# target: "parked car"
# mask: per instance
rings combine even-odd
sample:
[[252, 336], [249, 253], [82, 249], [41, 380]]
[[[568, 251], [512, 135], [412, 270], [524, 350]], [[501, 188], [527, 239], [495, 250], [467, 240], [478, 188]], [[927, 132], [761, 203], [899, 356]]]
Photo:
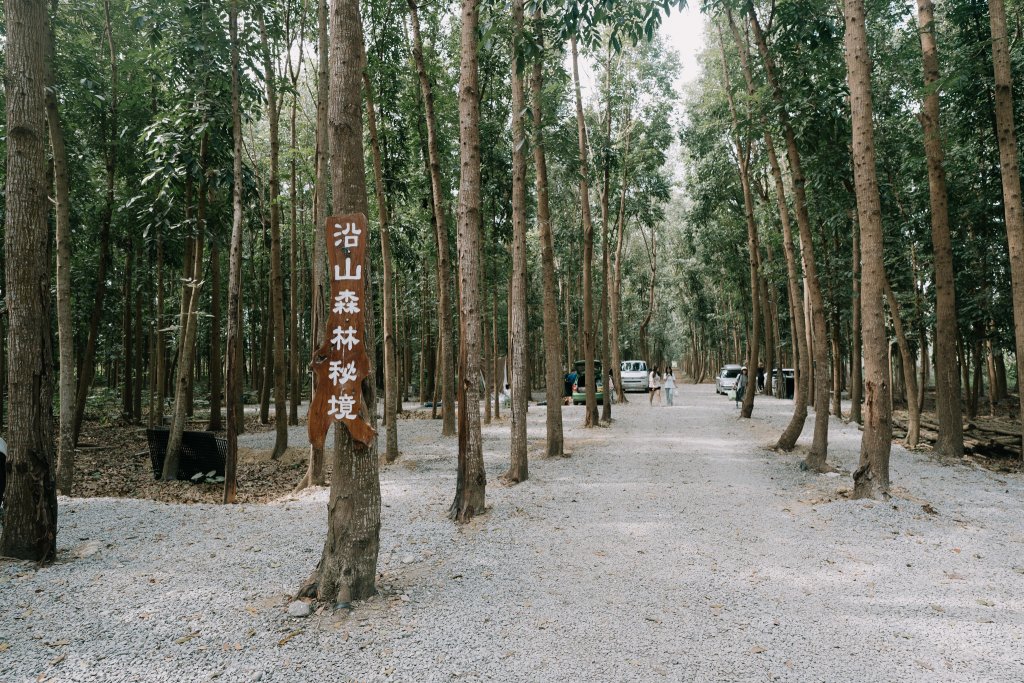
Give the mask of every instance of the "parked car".
[[[576, 387], [572, 394], [573, 405], [585, 404], [586, 400], [586, 362], [583, 360], [579, 360], [574, 363], [574, 368], [577, 374], [577, 378]], [[598, 405], [603, 403], [603, 377], [601, 361], [595, 359], [594, 366], [597, 377], [597, 381], [595, 386]]]
[[[783, 398], [793, 398], [795, 389], [795, 370], [791, 368], [783, 368], [782, 371], [785, 382], [785, 393]], [[772, 395], [777, 395], [775, 390], [778, 374], [778, 369], [774, 369], [771, 374], [771, 383], [770, 387]]]
[[741, 372], [743, 366], [736, 364], [727, 364], [721, 368], [715, 382], [717, 394], [725, 394], [735, 386], [736, 379]]
[[629, 360], [621, 362], [620, 369], [620, 381], [623, 392], [642, 392], [646, 393], [648, 390], [648, 375], [649, 371], [646, 362], [642, 360]]

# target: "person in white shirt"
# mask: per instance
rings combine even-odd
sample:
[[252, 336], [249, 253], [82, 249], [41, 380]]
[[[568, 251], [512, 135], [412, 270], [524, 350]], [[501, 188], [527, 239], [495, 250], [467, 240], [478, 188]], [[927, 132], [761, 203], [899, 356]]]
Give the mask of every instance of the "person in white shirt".
[[672, 369], [668, 367], [663, 382], [663, 386], [665, 393], [666, 406], [673, 406], [673, 394], [676, 386]]
[[649, 404], [653, 406], [654, 399], [657, 397], [659, 404], [661, 404], [661, 395], [662, 379], [660, 374], [656, 369], [652, 369], [649, 375]]

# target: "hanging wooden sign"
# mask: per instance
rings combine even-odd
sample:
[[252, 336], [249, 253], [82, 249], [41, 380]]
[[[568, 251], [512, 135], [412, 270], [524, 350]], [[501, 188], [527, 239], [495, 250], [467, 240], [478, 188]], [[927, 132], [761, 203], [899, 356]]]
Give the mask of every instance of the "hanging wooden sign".
[[308, 416], [308, 431], [311, 444], [322, 449], [330, 425], [339, 422], [348, 430], [353, 440], [368, 446], [377, 435], [364, 417], [361, 381], [369, 375], [370, 368], [365, 341], [365, 319], [363, 263], [368, 239], [366, 218], [362, 213], [327, 217], [327, 242], [331, 297], [326, 339], [314, 353], [312, 367], [316, 377], [316, 388]]

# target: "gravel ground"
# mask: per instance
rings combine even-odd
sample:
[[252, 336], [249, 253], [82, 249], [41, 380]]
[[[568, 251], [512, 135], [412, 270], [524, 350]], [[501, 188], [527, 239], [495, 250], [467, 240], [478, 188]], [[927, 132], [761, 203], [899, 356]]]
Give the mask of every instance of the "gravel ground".
[[830, 459], [844, 470], [838, 477], [799, 471], [800, 454], [776, 455], [764, 449], [788, 419], [791, 402], [758, 398], [753, 421], [740, 421], [733, 404], [706, 386], [681, 388], [674, 407], [649, 408], [643, 395], [616, 409], [612, 428], [582, 430], [582, 407], [564, 407], [571, 459], [541, 460], [544, 408], [530, 410], [531, 480], [513, 488], [497, 484], [507, 459], [508, 423], [485, 428], [489, 513], [461, 528], [444, 517], [454, 489], [454, 439], [440, 439], [437, 421], [401, 421], [402, 460], [382, 472], [381, 595], [336, 615], [322, 610], [305, 619], [286, 616], [288, 596], [317, 563], [325, 532], [325, 493], [323, 489], [269, 504], [226, 507], [112, 499], [61, 499], [60, 561], [47, 568], [0, 562], [0, 682], [39, 681], [492, 681], [1024, 681], [1024, 542], [1022, 478], [962, 466], [946, 467], [894, 446], [893, 475], [897, 496], [888, 503], [845, 500], [859, 444], [858, 430], [833, 420]]

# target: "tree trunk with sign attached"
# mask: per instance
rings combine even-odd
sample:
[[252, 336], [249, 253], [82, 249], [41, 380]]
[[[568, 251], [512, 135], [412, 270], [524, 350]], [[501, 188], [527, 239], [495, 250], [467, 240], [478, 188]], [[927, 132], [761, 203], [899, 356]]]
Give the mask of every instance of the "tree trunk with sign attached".
[[[299, 595], [314, 596], [323, 601], [342, 605], [374, 595], [380, 528], [380, 487], [376, 449], [369, 443], [356, 440], [367, 439], [375, 422], [375, 401], [372, 353], [374, 346], [369, 258], [364, 256], [363, 263], [347, 263], [346, 275], [361, 267], [360, 281], [348, 281], [362, 295], [354, 327], [362, 327], [363, 337], [355, 347], [363, 354], [354, 360], [360, 371], [354, 388], [356, 419], [335, 420], [331, 486], [328, 501], [328, 529], [322, 557], [316, 569], [299, 591]], [[328, 238], [331, 247], [335, 242], [333, 225], [343, 221], [354, 214], [362, 214], [362, 240], [359, 253], [365, 254], [367, 197], [362, 139], [362, 34], [358, 0], [335, 0], [329, 9], [331, 22], [329, 129], [334, 211], [350, 215], [329, 220], [333, 226]], [[310, 407], [311, 428], [321, 397], [335, 388], [318, 368], [318, 392]], [[324, 351], [334, 343], [329, 339], [315, 352], [314, 365], [325, 360]], [[332, 306], [329, 321], [334, 321], [339, 315]], [[336, 282], [336, 262], [331, 270], [332, 282]], [[365, 425], [365, 429], [355, 430], [355, 424]]]
[[455, 497], [448, 515], [458, 522], [468, 522], [473, 516], [484, 513], [486, 478], [483, 460], [479, 405], [479, 382], [482, 336], [481, 327], [482, 305], [480, 286], [480, 210], [481, 172], [479, 126], [480, 120], [478, 74], [478, 0], [461, 0], [461, 49], [459, 103], [460, 133], [460, 177], [458, 223], [460, 322], [458, 465]]

